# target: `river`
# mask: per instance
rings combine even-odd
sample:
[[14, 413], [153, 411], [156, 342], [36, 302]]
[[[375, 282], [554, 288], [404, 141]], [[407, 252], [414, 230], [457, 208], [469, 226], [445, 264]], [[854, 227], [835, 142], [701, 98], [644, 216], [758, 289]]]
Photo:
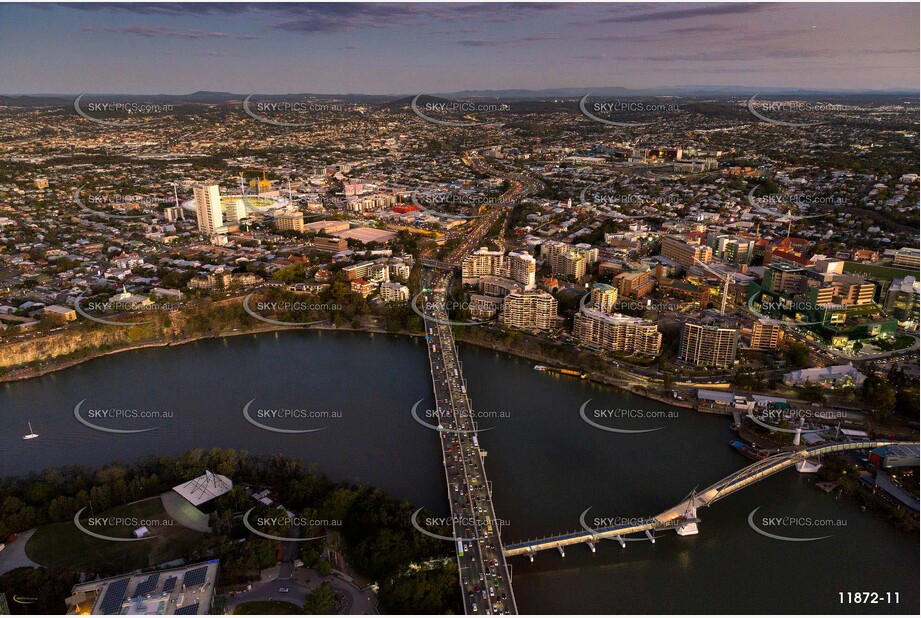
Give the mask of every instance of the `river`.
[[[182, 346], [137, 350], [105, 357], [38, 378], [1, 386], [0, 475], [19, 475], [47, 467], [74, 464], [94, 466], [156, 453], [177, 454], [194, 447], [231, 447], [262, 455], [279, 452], [313, 462], [332, 479], [371, 483], [442, 515], [448, 511], [436, 433], [412, 419], [413, 404], [423, 421], [433, 402], [424, 340], [393, 336], [313, 331], [290, 331], [201, 341]], [[655, 542], [600, 542], [594, 555], [587, 546], [569, 546], [564, 559], [556, 551], [540, 553], [532, 564], [524, 557], [510, 559], [519, 609], [524, 613], [918, 613], [919, 550], [917, 536], [900, 532], [879, 516], [816, 490], [811, 478], [790, 469], [698, 512], [700, 535], [684, 537], [663, 531]], [[461, 355], [473, 406], [482, 417], [480, 437], [505, 543], [579, 529], [581, 514], [590, 526], [653, 515], [751, 462], [726, 446], [732, 437], [727, 419], [670, 407], [610, 388], [534, 371], [533, 363], [481, 348], [462, 346]], [[841, 604], [841, 592], [899, 593], [899, 603]], [[747, 520], [755, 508], [753, 519], [765, 532], [795, 538], [828, 537], [812, 542], [781, 541], [755, 533]], [[603, 431], [583, 421], [579, 408], [588, 400], [586, 415], [605, 426], [649, 432], [628, 434]], [[258, 423], [284, 429], [318, 429], [310, 433], [290, 434], [268, 431], [249, 422], [242, 411], [249, 401], [248, 416]], [[150, 431], [117, 435], [88, 427], [74, 416], [89, 423], [110, 429]], [[23, 442], [29, 421], [40, 438]], [[282, 410], [295, 410], [286, 417], [271, 416]], [[619, 418], [603, 418], [617, 409]]]

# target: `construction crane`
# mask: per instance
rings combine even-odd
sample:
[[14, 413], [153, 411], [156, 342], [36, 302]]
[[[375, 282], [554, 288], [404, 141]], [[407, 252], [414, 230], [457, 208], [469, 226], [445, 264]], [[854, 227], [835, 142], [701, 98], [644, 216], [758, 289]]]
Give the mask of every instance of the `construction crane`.
[[725, 311], [728, 298], [728, 294], [730, 281], [730, 275], [727, 273], [720, 273], [709, 267], [706, 263], [695, 257], [693, 257], [694, 261], [697, 263], [708, 272], [720, 279], [724, 279], [722, 298], [720, 312], [721, 315], [725, 315]]
[[271, 189], [271, 183], [267, 178], [266, 169], [246, 169], [241, 174], [241, 185], [245, 174], [249, 172], [254, 172], [258, 173], [261, 172], [262, 176], [262, 180], [250, 180], [248, 185], [256, 190], [256, 195], [262, 194], [263, 192]]

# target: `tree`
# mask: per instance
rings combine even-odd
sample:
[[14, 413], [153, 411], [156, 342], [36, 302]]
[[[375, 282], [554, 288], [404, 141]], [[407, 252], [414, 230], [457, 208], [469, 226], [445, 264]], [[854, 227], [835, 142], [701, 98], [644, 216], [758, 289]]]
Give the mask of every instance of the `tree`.
[[337, 606], [337, 598], [332, 588], [328, 582], [323, 582], [320, 586], [306, 597], [304, 605], [304, 610], [306, 614], [317, 615], [327, 615], [333, 613]]
[[888, 382], [874, 373], [871, 373], [866, 379], [863, 384], [862, 391], [862, 398], [871, 409], [871, 417], [877, 421], [882, 421], [886, 419], [891, 415], [895, 408], [896, 402], [896, 392]]
[[810, 357], [810, 350], [808, 346], [799, 342], [791, 341], [787, 346], [784, 354], [789, 365], [795, 369], [802, 368], [808, 366]]

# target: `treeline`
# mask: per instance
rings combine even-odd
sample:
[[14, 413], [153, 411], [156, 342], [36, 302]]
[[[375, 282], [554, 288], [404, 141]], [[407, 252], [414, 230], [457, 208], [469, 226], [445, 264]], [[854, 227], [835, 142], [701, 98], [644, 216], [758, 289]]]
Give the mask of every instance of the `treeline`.
[[[46, 523], [68, 521], [91, 501], [96, 515], [111, 508], [159, 494], [202, 473], [206, 469], [234, 480], [234, 490], [213, 501], [214, 510], [210, 516], [211, 533], [203, 536], [202, 544], [187, 559], [221, 558], [221, 586], [241, 583], [258, 576], [259, 570], [276, 564], [278, 543], [251, 534], [242, 524], [242, 513], [257, 505], [247, 493], [245, 486], [273, 488], [287, 508], [304, 519], [342, 522], [340, 532], [349, 562], [358, 573], [381, 584], [380, 602], [389, 613], [461, 611], [455, 564], [417, 573], [409, 566], [452, 555], [453, 544], [420, 534], [411, 524], [412, 504], [395, 498], [374, 487], [336, 483], [298, 459], [279, 455], [259, 457], [231, 449], [194, 449], [177, 457], [161, 456], [144, 457], [134, 465], [112, 464], [95, 471], [78, 465], [51, 469], [24, 477], [0, 478], [0, 539]], [[318, 564], [324, 541], [307, 542], [301, 555], [308, 564]], [[259, 506], [253, 517], [279, 515], [277, 510]], [[323, 535], [323, 529], [300, 531], [301, 536]], [[265, 532], [284, 535], [285, 528]], [[448, 529], [433, 531], [450, 535]]]

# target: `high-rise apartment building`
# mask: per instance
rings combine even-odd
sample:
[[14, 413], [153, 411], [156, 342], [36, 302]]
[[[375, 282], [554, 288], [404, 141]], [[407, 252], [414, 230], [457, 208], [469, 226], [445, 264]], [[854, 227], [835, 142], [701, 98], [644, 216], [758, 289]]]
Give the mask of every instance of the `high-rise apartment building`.
[[758, 320], [752, 325], [751, 345], [751, 349], [765, 351], [772, 350], [776, 350], [779, 346], [784, 334], [780, 324], [766, 320]]
[[553, 327], [557, 314], [557, 300], [547, 292], [540, 290], [533, 291], [523, 291], [511, 293], [504, 297], [502, 323], [509, 327], [533, 330], [549, 330]]
[[617, 302], [618, 294], [617, 288], [604, 283], [594, 283], [590, 292], [590, 303], [591, 307], [599, 311], [607, 313], [612, 312]]
[[465, 285], [477, 285], [482, 283], [482, 279], [489, 277], [496, 277], [508, 279], [518, 284], [526, 290], [534, 289], [536, 285], [536, 261], [530, 254], [523, 252], [511, 252], [507, 255], [500, 251], [492, 251], [485, 247], [481, 247], [462, 261], [462, 280]]
[[498, 273], [505, 272], [505, 257], [503, 251], [494, 251], [490, 250], [486, 247], [481, 247], [462, 260], [462, 280], [464, 285], [474, 285], [478, 283], [480, 277], [487, 276], [504, 276]]
[[552, 274], [565, 276], [575, 279], [581, 279], [589, 267], [599, 259], [599, 250], [585, 243], [573, 245], [557, 241], [548, 241], [541, 244], [540, 253], [542, 259], [549, 261]]
[[198, 229], [201, 234], [208, 237], [225, 232], [219, 185], [196, 185], [193, 190]]
[[738, 329], [688, 323], [683, 324], [681, 336], [679, 354], [680, 360], [697, 366], [716, 367], [731, 367], [735, 361], [738, 339]]
[[577, 253], [572, 253], [567, 252], [554, 255], [550, 258], [552, 274], [565, 276], [579, 281], [585, 275], [586, 269], [586, 260], [584, 256]]
[[639, 318], [607, 313], [594, 309], [584, 307], [574, 316], [573, 335], [584, 344], [595, 345], [612, 352], [622, 352], [635, 355], [654, 356], [658, 355], [661, 349], [662, 336], [655, 323], [648, 322]]
[[524, 252], [510, 252], [507, 257], [508, 273], [509, 278], [523, 285], [525, 290], [530, 290], [535, 288], [536, 284], [536, 259], [531, 255]]

